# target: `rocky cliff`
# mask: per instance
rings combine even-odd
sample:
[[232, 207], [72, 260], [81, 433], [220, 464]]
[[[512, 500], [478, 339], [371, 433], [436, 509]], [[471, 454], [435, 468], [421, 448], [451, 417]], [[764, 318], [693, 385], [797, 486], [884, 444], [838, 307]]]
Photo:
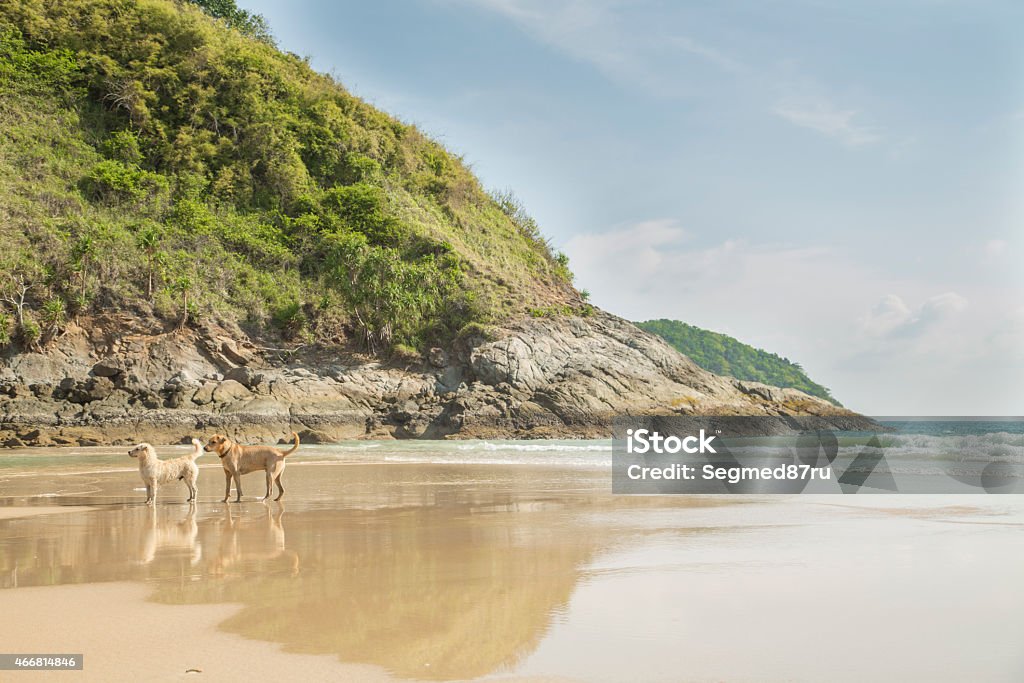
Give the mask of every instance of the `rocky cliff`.
[[311, 348], [288, 351], [259, 348], [239, 331], [206, 325], [196, 330], [168, 332], [131, 316], [97, 318], [85, 326], [73, 325], [43, 353], [21, 353], [0, 359], [0, 443], [6, 446], [75, 444], [86, 445], [121, 444], [143, 440], [170, 444], [217, 430], [247, 441], [276, 440], [295, 429], [306, 443], [365, 438], [486, 438], [607, 437], [612, 416], [627, 414], [820, 415], [839, 428], [864, 425], [864, 418], [798, 391], [718, 376], [701, 369], [659, 339], [614, 316], [598, 311], [593, 316], [528, 319], [505, 327], [490, 338], [468, 336], [455, 341], [450, 348], [433, 348], [426, 358], [386, 363], [342, 349]]

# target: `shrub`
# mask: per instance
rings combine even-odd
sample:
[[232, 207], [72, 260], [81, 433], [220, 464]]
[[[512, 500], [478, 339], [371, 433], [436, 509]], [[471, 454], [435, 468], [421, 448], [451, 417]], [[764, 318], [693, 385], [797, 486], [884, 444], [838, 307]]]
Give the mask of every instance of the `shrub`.
[[82, 180], [82, 189], [91, 200], [98, 201], [139, 201], [149, 196], [167, 190], [169, 184], [164, 176], [142, 170], [135, 165], [131, 165], [112, 159], [108, 159], [96, 163]]
[[8, 345], [11, 340], [11, 329], [13, 325], [11, 317], [5, 313], [0, 312], [0, 347]]
[[554, 261], [556, 266], [556, 274], [566, 282], [573, 282], [574, 276], [569, 266], [569, 257], [563, 252], [557, 252], [554, 257]]
[[18, 333], [18, 340], [24, 348], [31, 349], [38, 349], [42, 334], [41, 328], [29, 311], [26, 311], [24, 319], [19, 326]]
[[73, 51], [66, 49], [28, 50], [20, 31], [3, 27], [0, 31], [0, 91], [6, 91], [10, 85], [15, 84], [32, 92], [70, 91], [72, 82], [78, 71], [78, 65]]
[[421, 353], [414, 347], [404, 344], [394, 344], [391, 349], [391, 357], [400, 362], [409, 364], [421, 362], [423, 359]]
[[522, 235], [533, 241], [543, 241], [539, 227], [535, 219], [528, 214], [522, 202], [511, 189], [492, 191], [490, 195], [499, 208], [513, 223], [519, 230]]
[[456, 263], [430, 255], [408, 262], [397, 249], [370, 245], [365, 236], [356, 232], [332, 236], [333, 247], [328, 256], [328, 281], [341, 295], [352, 313], [364, 342], [371, 351], [397, 343], [418, 344], [428, 328], [439, 316], [457, 290], [461, 275]]
[[301, 303], [297, 301], [292, 301], [276, 309], [272, 316], [273, 323], [282, 333], [286, 339], [293, 340], [300, 337], [307, 330], [308, 318]]
[[382, 170], [380, 164], [375, 160], [362, 154], [354, 153], [350, 153], [345, 158], [347, 169], [347, 179], [354, 183], [363, 182], [373, 182], [379, 180], [382, 175]]
[[463, 341], [472, 338], [479, 338], [489, 342], [497, 339], [496, 331], [494, 327], [476, 322], [469, 322], [459, 329], [456, 335], [456, 340]]
[[388, 214], [385, 194], [382, 188], [363, 182], [352, 185], [332, 188], [325, 193], [322, 206], [335, 215], [350, 229], [365, 235], [372, 244], [393, 245], [399, 235], [400, 227], [398, 221]]
[[121, 162], [129, 167], [136, 166], [142, 163], [144, 156], [141, 150], [137, 134], [129, 130], [120, 130], [111, 134], [103, 143], [104, 152], [109, 159]]
[[68, 308], [71, 315], [76, 316], [84, 312], [88, 309], [91, 302], [89, 295], [79, 292], [77, 292], [70, 297]]
[[65, 324], [67, 319], [66, 308], [63, 300], [59, 297], [53, 297], [44, 303], [42, 309], [42, 321], [48, 335], [53, 335], [58, 334]]
[[552, 305], [538, 307], [531, 307], [527, 310], [530, 316], [536, 318], [554, 318], [572, 315], [578, 312], [568, 305]]

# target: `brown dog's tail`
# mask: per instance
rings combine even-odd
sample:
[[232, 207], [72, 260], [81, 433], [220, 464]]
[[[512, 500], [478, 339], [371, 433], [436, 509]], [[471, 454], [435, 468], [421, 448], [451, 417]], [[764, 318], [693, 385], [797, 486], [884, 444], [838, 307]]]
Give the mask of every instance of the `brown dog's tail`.
[[292, 432], [292, 436], [294, 440], [294, 444], [292, 448], [282, 453], [282, 457], [290, 454], [294, 452], [298, 448], [300, 444], [300, 440], [299, 436], [296, 432]]

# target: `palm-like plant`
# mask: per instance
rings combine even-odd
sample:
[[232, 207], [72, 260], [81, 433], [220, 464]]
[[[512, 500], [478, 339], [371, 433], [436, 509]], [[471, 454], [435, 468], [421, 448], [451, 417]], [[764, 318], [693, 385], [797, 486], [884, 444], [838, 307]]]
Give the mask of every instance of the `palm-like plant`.
[[72, 257], [75, 268], [79, 273], [81, 278], [81, 285], [80, 298], [86, 300], [87, 286], [90, 266], [95, 257], [97, 250], [97, 244], [92, 235], [87, 233], [82, 235], [75, 244], [72, 250]]
[[147, 297], [151, 299], [153, 294], [154, 278], [157, 265], [160, 260], [160, 244], [162, 236], [161, 231], [155, 226], [148, 226], [141, 231], [138, 236], [138, 243], [145, 256], [147, 263]]
[[62, 329], [67, 319], [66, 308], [63, 299], [59, 297], [53, 297], [44, 303], [42, 309], [42, 318], [47, 334], [51, 337], [56, 336]]

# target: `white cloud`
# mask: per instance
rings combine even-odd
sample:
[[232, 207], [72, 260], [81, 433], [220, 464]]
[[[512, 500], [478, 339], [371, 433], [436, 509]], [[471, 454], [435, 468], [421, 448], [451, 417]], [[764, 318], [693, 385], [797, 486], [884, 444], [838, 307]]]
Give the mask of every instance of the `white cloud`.
[[687, 35], [668, 33], [662, 15], [644, 11], [641, 6], [614, 0], [454, 0], [482, 8], [512, 20], [532, 38], [557, 49], [577, 60], [591, 65], [611, 80], [628, 87], [639, 87], [658, 97], [671, 97], [694, 94], [705, 89], [708, 81], [698, 88], [701, 76], [685, 62], [690, 56], [714, 68], [716, 77], [722, 71], [734, 74], [745, 73], [746, 68], [741, 61], [719, 48]]
[[720, 50], [686, 37], [677, 36], [672, 39], [672, 44], [686, 52], [702, 59], [716, 66], [725, 71], [737, 74], [746, 73], [748, 69], [745, 64]]
[[[533, 38], [562, 51], [578, 61], [591, 64], [611, 80], [633, 87], [638, 86], [657, 96], [706, 95], [724, 72], [746, 92], [746, 96], [778, 98], [772, 109], [773, 114], [792, 124], [832, 138], [849, 147], [858, 147], [880, 142], [883, 137], [876, 128], [862, 123], [860, 109], [836, 105], [825, 93], [829, 88], [817, 87], [792, 91], [794, 83], [808, 84], [799, 74], [788, 73], [784, 76], [762, 59], [763, 67], [753, 68], [727, 50], [691, 36], [667, 32], [664, 28], [665, 16], [653, 13], [643, 16], [639, 6], [610, 0], [454, 0], [489, 10], [514, 21]], [[712, 73], [702, 75], [685, 62], [689, 56], [715, 68]], [[626, 24], [626, 14], [640, 25]]]
[[861, 318], [861, 329], [867, 335], [875, 338], [906, 339], [919, 337], [925, 333], [933, 326], [967, 309], [969, 300], [954, 291], [927, 298], [916, 311], [912, 311], [899, 296], [892, 294], [885, 295], [866, 317]]
[[638, 84], [652, 91], [662, 93], [668, 86], [629, 44], [629, 38], [620, 30], [614, 14], [615, 2], [595, 0], [462, 0], [460, 1], [486, 9], [512, 20], [534, 39], [560, 50], [576, 60], [590, 64], [612, 80], [633, 85]]
[[[618, 230], [601, 233], [587, 233], [574, 236], [564, 248], [569, 255], [575, 272], [599, 273], [609, 268], [614, 268], [614, 279], [635, 281], [642, 289], [646, 273], [656, 272], [665, 265], [667, 259], [671, 260], [676, 245], [685, 241], [686, 234], [673, 219], [657, 219], [634, 224]], [[612, 265], [610, 256], [617, 262]]]
[[1007, 251], [1009, 244], [1007, 241], [999, 239], [994, 239], [986, 242], [984, 246], [985, 254], [990, 258], [997, 258], [1002, 256]]
[[859, 113], [857, 109], [842, 109], [822, 97], [805, 98], [784, 100], [776, 104], [773, 110], [775, 114], [794, 125], [812, 130], [838, 140], [845, 145], [852, 147], [867, 145], [880, 141], [882, 137], [874, 128], [857, 123], [855, 119]]
[[968, 287], [946, 292], [941, 282], [887, 276], [827, 246], [797, 247], [724, 238], [711, 245], [698, 244], [695, 235], [673, 220], [663, 218], [574, 237], [565, 246], [580, 286], [591, 290], [593, 303], [630, 319], [673, 318], [728, 334], [801, 363], [812, 378], [832, 388], [836, 396], [852, 408], [874, 414], [1007, 414], [1024, 412], [1024, 397], [1018, 389], [1024, 381], [1024, 311], [1007, 323], [1007, 312], [1020, 308], [1012, 292]]
[[1002, 323], [995, 328], [988, 340], [995, 353], [1018, 362], [1024, 361], [1024, 307], [1008, 312]]
[[885, 337], [906, 324], [912, 317], [912, 311], [898, 295], [887, 294], [879, 301], [869, 314], [863, 317], [860, 322], [863, 332], [869, 336], [876, 337]]

